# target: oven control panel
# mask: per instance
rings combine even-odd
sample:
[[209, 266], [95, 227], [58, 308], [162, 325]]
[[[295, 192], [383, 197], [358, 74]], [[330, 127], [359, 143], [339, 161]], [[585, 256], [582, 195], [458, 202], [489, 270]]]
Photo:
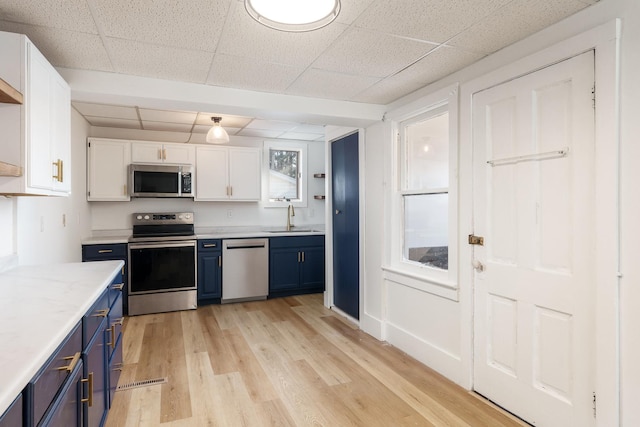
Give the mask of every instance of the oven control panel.
[[192, 212], [180, 212], [178, 213], [133, 213], [133, 225], [149, 225], [186, 224], [194, 224], [193, 216], [194, 216]]

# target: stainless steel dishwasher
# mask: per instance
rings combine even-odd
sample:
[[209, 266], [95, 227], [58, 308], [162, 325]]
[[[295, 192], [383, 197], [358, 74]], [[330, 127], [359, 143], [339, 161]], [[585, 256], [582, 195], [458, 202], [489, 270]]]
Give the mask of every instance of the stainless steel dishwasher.
[[223, 267], [222, 296], [221, 302], [226, 303], [240, 301], [257, 300], [266, 299], [268, 294], [268, 260], [269, 254], [268, 239], [231, 239], [223, 241]]

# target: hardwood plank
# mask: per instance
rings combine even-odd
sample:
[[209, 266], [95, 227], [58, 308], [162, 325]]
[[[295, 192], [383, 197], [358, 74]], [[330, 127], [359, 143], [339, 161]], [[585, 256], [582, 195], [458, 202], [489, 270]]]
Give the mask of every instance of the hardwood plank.
[[318, 294], [247, 303], [209, 306], [178, 313], [167, 313], [127, 318], [124, 330], [124, 368], [120, 383], [167, 376], [169, 383], [117, 392], [107, 422], [107, 427], [158, 425], [179, 427], [188, 426], [365, 426], [520, 426], [525, 425], [451, 382], [399, 350], [360, 331], [354, 324], [322, 306], [322, 296]]

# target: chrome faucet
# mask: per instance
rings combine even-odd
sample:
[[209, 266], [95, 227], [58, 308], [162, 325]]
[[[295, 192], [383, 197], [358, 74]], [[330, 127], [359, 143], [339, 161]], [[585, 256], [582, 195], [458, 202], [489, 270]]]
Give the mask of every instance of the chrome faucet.
[[290, 231], [292, 227], [294, 227], [295, 226], [291, 224], [291, 218], [296, 215], [295, 214], [294, 208], [292, 203], [290, 202], [289, 202], [287, 210], [287, 221], [286, 230], [289, 231]]

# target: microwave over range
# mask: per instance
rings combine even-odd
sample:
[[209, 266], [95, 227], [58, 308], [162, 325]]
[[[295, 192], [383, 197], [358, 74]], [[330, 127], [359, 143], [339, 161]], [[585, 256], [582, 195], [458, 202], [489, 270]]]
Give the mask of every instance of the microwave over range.
[[160, 165], [138, 164], [129, 164], [129, 188], [131, 197], [157, 197], [161, 198], [184, 197], [193, 197], [193, 183], [192, 178], [193, 174], [192, 165]]

